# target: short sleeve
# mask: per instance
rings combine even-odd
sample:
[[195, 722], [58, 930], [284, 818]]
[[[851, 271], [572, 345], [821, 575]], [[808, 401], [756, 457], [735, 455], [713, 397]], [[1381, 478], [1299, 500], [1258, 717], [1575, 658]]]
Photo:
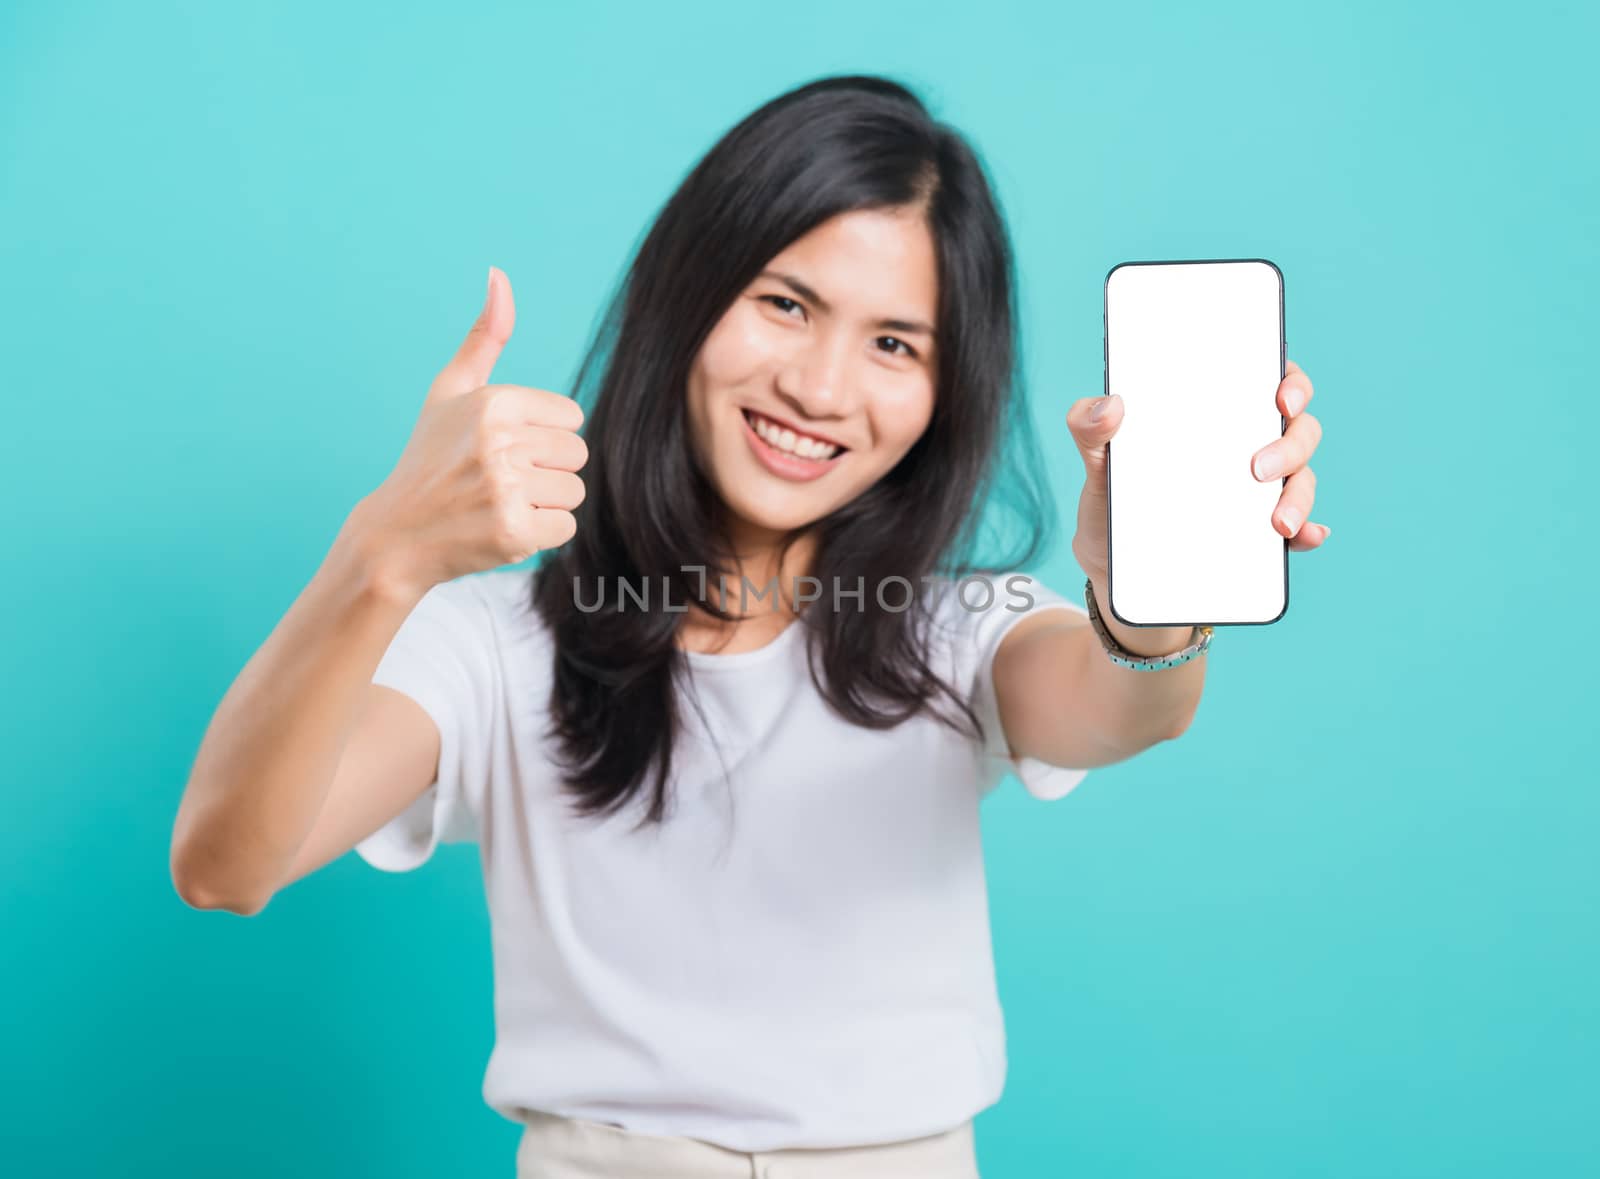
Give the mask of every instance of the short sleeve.
[[957, 632], [967, 647], [965, 666], [970, 669], [970, 702], [985, 730], [984, 752], [991, 764], [990, 778], [985, 782], [985, 793], [997, 786], [1006, 771], [1013, 769], [1030, 795], [1048, 802], [1064, 797], [1087, 776], [1087, 768], [1059, 767], [1034, 758], [1012, 757], [1004, 734], [992, 677], [994, 660], [1005, 634], [1023, 619], [1044, 610], [1061, 609], [1075, 612], [1087, 621], [1087, 608], [1072, 602], [1028, 574], [1015, 572], [995, 575], [975, 575], [952, 586], [952, 604], [958, 618]]
[[434, 782], [408, 807], [354, 846], [359, 856], [377, 869], [394, 872], [411, 870], [427, 862], [439, 842], [475, 842], [478, 836], [478, 812], [491, 762], [493, 721], [499, 681], [490, 604], [471, 576], [436, 585], [417, 603], [394, 637], [372, 676], [372, 683], [403, 692], [425, 710], [438, 728], [440, 746], [438, 770]]

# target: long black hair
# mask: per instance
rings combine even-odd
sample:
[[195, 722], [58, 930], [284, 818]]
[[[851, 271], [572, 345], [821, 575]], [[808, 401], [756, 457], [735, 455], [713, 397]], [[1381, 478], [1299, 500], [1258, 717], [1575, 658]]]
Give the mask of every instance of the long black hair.
[[[729, 130], [692, 169], [658, 214], [612, 298], [578, 374], [574, 395], [586, 408], [586, 493], [572, 541], [546, 554], [533, 576], [531, 603], [551, 629], [555, 647], [549, 726], [567, 790], [583, 815], [618, 810], [651, 779], [650, 823], [664, 820], [687, 665], [676, 639], [683, 612], [638, 608], [640, 586], [729, 618], [702, 590], [722, 572], [739, 582], [721, 503], [692, 448], [686, 401], [688, 373], [701, 345], [732, 302], [778, 252], [828, 219], [853, 210], [919, 209], [934, 240], [938, 269], [936, 381], [931, 423], [901, 461], [870, 488], [823, 519], [786, 535], [783, 552], [807, 530], [817, 539], [810, 574], [825, 586], [866, 584], [861, 608], [801, 611], [812, 678], [832, 709], [854, 724], [891, 729], [944, 697], [956, 713], [931, 712], [978, 738], [980, 723], [960, 695], [933, 671], [926, 656], [927, 598], [886, 592], [887, 610], [872, 588], [888, 578], [956, 577], [1027, 565], [1048, 542], [1055, 523], [1026, 409], [1014, 306], [1015, 266], [1002, 216], [978, 155], [957, 131], [935, 120], [912, 90], [884, 77], [852, 75], [820, 78], [772, 99]], [[1006, 554], [980, 563], [984, 509], [991, 497], [1013, 509], [1023, 531]], [[587, 405], [589, 379], [599, 373], [598, 391]]]

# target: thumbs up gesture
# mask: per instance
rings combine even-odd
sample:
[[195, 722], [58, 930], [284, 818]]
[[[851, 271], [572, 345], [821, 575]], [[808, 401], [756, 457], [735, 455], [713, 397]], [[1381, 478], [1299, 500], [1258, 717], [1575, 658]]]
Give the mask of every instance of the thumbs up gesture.
[[567, 542], [575, 533], [574, 511], [586, 494], [578, 473], [589, 455], [578, 431], [584, 416], [574, 399], [535, 387], [489, 383], [493, 368], [514, 327], [515, 311], [509, 278], [491, 266], [485, 304], [458, 351], [433, 380], [409, 440], [392, 472], [357, 508], [362, 547], [384, 587], [417, 599], [434, 585], [471, 573], [519, 562], [537, 552]]

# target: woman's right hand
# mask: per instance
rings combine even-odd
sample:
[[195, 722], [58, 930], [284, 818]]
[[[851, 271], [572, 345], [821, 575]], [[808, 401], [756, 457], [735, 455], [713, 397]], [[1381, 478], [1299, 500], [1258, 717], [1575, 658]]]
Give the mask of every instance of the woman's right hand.
[[584, 413], [573, 399], [544, 389], [487, 382], [514, 325], [515, 309], [508, 276], [491, 266], [485, 305], [457, 354], [434, 379], [408, 443], [389, 477], [358, 504], [349, 521], [358, 547], [385, 589], [418, 599], [432, 586], [464, 575], [522, 561], [536, 552], [565, 543], [576, 533], [573, 511], [584, 498], [585, 488], [577, 472], [587, 460], [587, 447], [578, 432]]

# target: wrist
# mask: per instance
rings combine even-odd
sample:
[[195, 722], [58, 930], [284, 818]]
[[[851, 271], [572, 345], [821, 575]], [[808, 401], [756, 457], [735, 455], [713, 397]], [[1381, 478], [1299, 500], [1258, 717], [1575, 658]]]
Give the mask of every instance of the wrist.
[[1131, 654], [1142, 656], [1162, 656], [1177, 652], [1189, 644], [1194, 634], [1194, 628], [1189, 626], [1170, 628], [1134, 627], [1120, 622], [1111, 615], [1107, 604], [1110, 600], [1107, 579], [1099, 577], [1090, 577], [1102, 624], [1117, 643]]
[[364, 496], [350, 512], [339, 532], [324, 564], [332, 576], [349, 581], [360, 596], [409, 610], [420, 600], [431, 586], [410, 567], [403, 554], [388, 540], [378, 524], [370, 498]]

